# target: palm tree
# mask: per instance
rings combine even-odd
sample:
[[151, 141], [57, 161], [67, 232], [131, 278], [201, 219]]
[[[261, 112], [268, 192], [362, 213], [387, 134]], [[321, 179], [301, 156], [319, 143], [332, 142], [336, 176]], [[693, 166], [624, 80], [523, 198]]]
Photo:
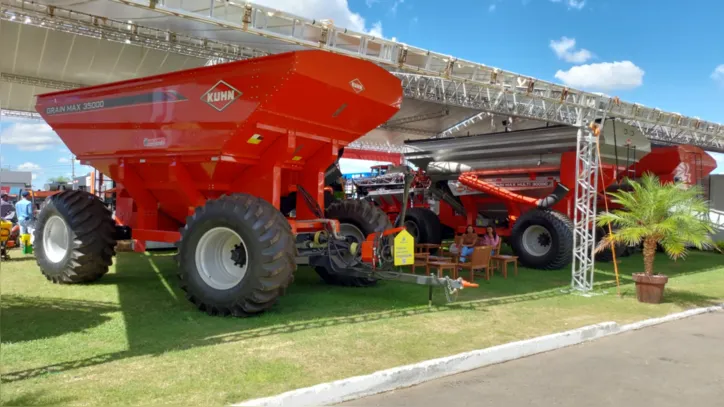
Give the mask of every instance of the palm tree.
[[701, 198], [702, 192], [700, 186], [688, 186], [682, 183], [661, 183], [658, 177], [647, 173], [638, 181], [629, 181], [632, 191], [609, 192], [613, 202], [620, 205], [622, 209], [600, 214], [597, 222], [599, 226], [605, 227], [610, 223], [614, 233], [604, 236], [597, 250], [610, 246], [612, 242], [633, 245], [643, 244], [644, 269], [646, 276], [652, 276], [654, 272], [654, 260], [658, 243], [662, 246], [665, 252], [673, 259], [684, 258], [692, 245], [700, 250], [714, 246], [710, 235], [715, 231], [708, 217], [708, 206], [706, 201]]

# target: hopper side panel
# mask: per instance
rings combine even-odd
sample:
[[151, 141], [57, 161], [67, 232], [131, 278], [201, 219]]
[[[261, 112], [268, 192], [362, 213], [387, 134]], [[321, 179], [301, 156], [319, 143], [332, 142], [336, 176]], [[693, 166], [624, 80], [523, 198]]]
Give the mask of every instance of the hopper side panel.
[[264, 72], [267, 77], [281, 77], [292, 68], [293, 55], [283, 55], [273, 58], [261, 58], [257, 60], [242, 61], [162, 75], [149, 80], [131, 81], [38, 96], [37, 110], [61, 138], [73, 153], [79, 156], [100, 155], [135, 156], [156, 150], [179, 153], [209, 151], [219, 151], [226, 141], [238, 133], [245, 122], [257, 107], [262, 96], [274, 90], [260, 85], [274, 86], [271, 78], [263, 82], [257, 80], [259, 73]]

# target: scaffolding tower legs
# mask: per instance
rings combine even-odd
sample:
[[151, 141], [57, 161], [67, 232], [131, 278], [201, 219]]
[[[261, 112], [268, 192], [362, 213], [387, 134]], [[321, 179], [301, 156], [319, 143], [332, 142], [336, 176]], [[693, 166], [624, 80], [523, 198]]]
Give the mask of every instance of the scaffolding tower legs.
[[[577, 138], [575, 201], [573, 219], [574, 223], [573, 244], [572, 277], [571, 286], [573, 290], [585, 293], [592, 290], [594, 277], [594, 252], [596, 244], [596, 227], [597, 195], [599, 171], [598, 140], [598, 132], [603, 129], [606, 111], [593, 110], [601, 116], [596, 118], [585, 118], [583, 110], [578, 113], [579, 128]], [[596, 129], [590, 125], [596, 121], [592, 119], [600, 119]]]

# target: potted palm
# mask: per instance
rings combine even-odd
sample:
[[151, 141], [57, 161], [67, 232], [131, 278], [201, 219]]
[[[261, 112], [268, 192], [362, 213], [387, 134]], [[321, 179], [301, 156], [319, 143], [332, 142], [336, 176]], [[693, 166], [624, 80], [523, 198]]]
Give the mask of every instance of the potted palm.
[[646, 174], [638, 181], [629, 181], [630, 191], [610, 192], [611, 200], [622, 208], [600, 214], [597, 223], [599, 227], [612, 227], [613, 233], [607, 235], [600, 241], [597, 251], [610, 247], [612, 243], [624, 243], [630, 245], [643, 245], [644, 273], [633, 273], [638, 301], [649, 303], [659, 303], [662, 298], [665, 285], [668, 281], [668, 276], [654, 272], [654, 261], [658, 244], [662, 247], [666, 254], [674, 260], [685, 257], [690, 246], [700, 249], [712, 247], [711, 233], [715, 232], [708, 217], [708, 205], [701, 197], [701, 189], [697, 186], [689, 187], [681, 183], [661, 183], [657, 176]]

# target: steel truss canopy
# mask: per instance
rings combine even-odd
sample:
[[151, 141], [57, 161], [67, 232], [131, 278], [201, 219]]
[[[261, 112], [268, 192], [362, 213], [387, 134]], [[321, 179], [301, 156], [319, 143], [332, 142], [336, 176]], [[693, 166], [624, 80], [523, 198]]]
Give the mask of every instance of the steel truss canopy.
[[[402, 140], [409, 138], [448, 137], [466, 133], [477, 134], [500, 130], [502, 120], [514, 117], [514, 129], [538, 127], [546, 123], [576, 126], [580, 118], [591, 120], [602, 112], [637, 127], [652, 141], [669, 144], [693, 144], [712, 151], [724, 152], [724, 126], [719, 124], [622, 101], [615, 97], [581, 91], [492, 67], [335, 26], [329, 20], [312, 20], [247, 2], [203, 0], [46, 0], [42, 4], [19, 0], [3, 0], [0, 19], [62, 32], [74, 36], [85, 36], [123, 44], [141, 46], [164, 55], [181, 55], [195, 59], [188, 67], [204, 63], [214, 63], [306, 48], [318, 48], [371, 61], [387, 68], [401, 79], [406, 99], [400, 112], [390, 122], [362, 138], [356, 145], [361, 148], [402, 151]], [[11, 71], [0, 82], [17, 84], [21, 81], [50, 79], [48, 75], [29, 75]], [[62, 78], [51, 78], [57, 82], [63, 82]]]

